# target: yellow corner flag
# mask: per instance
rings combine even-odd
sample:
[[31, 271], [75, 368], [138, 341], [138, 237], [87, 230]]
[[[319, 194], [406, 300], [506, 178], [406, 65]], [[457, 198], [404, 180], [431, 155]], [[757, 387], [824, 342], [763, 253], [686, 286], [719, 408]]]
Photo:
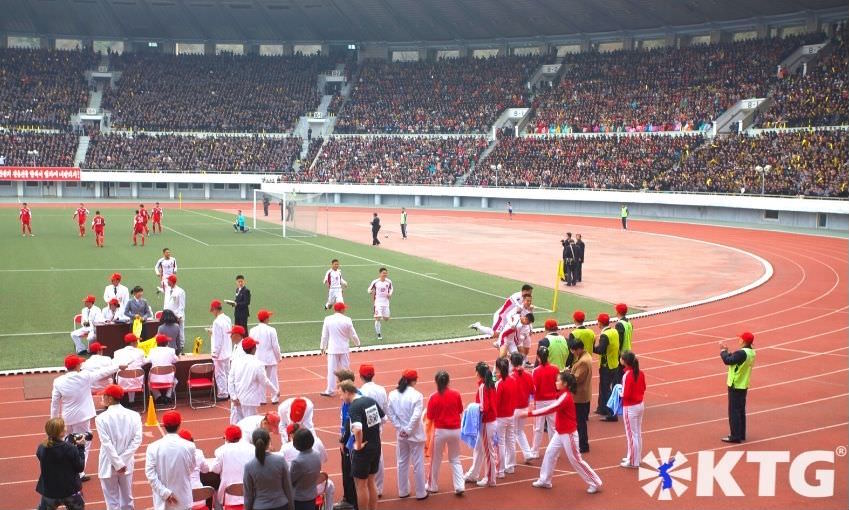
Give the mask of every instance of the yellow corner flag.
[[159, 424], [156, 413], [154, 400], [152, 395], [149, 396], [149, 398], [145, 426], [152, 427], [158, 427]]

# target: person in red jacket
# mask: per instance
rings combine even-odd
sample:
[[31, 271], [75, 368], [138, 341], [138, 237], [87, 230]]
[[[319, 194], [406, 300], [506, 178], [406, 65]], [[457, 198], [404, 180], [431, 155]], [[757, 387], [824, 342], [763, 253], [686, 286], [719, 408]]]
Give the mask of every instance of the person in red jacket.
[[602, 488], [602, 481], [593, 469], [582, 459], [579, 449], [579, 440], [577, 430], [576, 412], [572, 394], [575, 390], [577, 384], [575, 378], [570, 373], [562, 372], [557, 379], [557, 389], [561, 392], [555, 402], [545, 407], [532, 410], [528, 412], [528, 416], [536, 416], [556, 414], [555, 425], [556, 433], [552, 435], [551, 440], [546, 450], [540, 471], [539, 479], [531, 484], [538, 488], [552, 488], [552, 477], [561, 448], [565, 453], [573, 469], [588, 485], [587, 492], [591, 494], [597, 493]]
[[623, 409], [622, 411], [625, 429], [627, 449], [626, 457], [622, 459], [620, 466], [626, 468], [639, 468], [642, 450], [642, 422], [644, 411], [644, 405], [643, 401], [646, 388], [644, 372], [640, 371], [638, 359], [633, 352], [625, 350], [621, 355], [620, 362], [624, 368], [624, 374], [622, 380], [623, 389], [622, 402]]
[[481, 405], [481, 425], [478, 438], [473, 453], [473, 464], [465, 474], [465, 481], [476, 484], [480, 487], [495, 487], [499, 460], [498, 455], [496, 425], [497, 395], [493, 375], [488, 365], [482, 361], [477, 363], [475, 369], [478, 381], [478, 388], [476, 392], [475, 402]]
[[[542, 346], [537, 349], [537, 359], [541, 364], [534, 369], [532, 377], [534, 384], [534, 408], [540, 408], [545, 407], [553, 403], [558, 398], [558, 392], [556, 388], [556, 381], [559, 374], [558, 368], [547, 361], [549, 352], [546, 347]], [[535, 458], [539, 456], [539, 452], [542, 445], [543, 433], [546, 426], [550, 440], [554, 435], [554, 415], [543, 415], [534, 420], [534, 430], [533, 443], [531, 447], [532, 454]]]
[[516, 442], [521, 450], [526, 464], [531, 460], [538, 458], [538, 455], [534, 455], [526, 436], [525, 431], [525, 424], [526, 420], [523, 414], [527, 410], [534, 391], [534, 385], [532, 375], [525, 371], [523, 366], [524, 358], [521, 353], [516, 352], [511, 355], [510, 360], [513, 370], [510, 376], [515, 381], [516, 387], [516, 401], [514, 415], [514, 426]]
[[496, 385], [497, 402], [496, 419], [496, 426], [498, 438], [499, 461], [498, 478], [503, 478], [507, 474], [515, 473], [516, 453], [515, 422], [514, 417], [516, 406], [516, 381], [510, 377], [510, 363], [506, 357], [496, 359], [496, 371], [498, 378]]
[[448, 456], [451, 467], [453, 485], [455, 494], [460, 495], [465, 491], [464, 475], [460, 458], [460, 430], [463, 405], [460, 393], [448, 387], [450, 378], [446, 371], [441, 370], [436, 373], [435, 378], [437, 389], [430, 397], [427, 404], [426, 416], [435, 426], [431, 463], [428, 473], [427, 492], [438, 493], [438, 476], [443, 453], [443, 447], [447, 448]]

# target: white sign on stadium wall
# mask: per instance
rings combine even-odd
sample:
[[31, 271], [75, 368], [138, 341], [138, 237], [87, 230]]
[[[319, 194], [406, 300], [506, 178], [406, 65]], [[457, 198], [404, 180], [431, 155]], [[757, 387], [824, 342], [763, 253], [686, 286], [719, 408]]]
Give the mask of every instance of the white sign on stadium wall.
[[75, 167], [20, 167], [4, 166], [0, 168], [0, 181], [80, 181], [80, 169]]

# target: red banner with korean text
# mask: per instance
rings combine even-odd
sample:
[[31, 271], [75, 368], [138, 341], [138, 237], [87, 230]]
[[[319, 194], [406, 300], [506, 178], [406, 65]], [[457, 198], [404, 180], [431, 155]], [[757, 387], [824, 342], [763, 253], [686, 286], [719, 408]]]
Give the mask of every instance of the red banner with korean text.
[[80, 169], [75, 167], [20, 167], [0, 166], [0, 181], [80, 181]]

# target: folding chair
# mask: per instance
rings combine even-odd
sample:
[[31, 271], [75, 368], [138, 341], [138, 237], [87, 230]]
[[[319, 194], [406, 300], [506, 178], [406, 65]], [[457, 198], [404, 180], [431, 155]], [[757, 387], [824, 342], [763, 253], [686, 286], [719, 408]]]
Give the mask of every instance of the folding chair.
[[[148, 386], [151, 391], [156, 390], [164, 393], [169, 390], [172, 390], [172, 405], [168, 405], [161, 407], [157, 407], [155, 401], [153, 406], [157, 409], [176, 409], [176, 379], [175, 368], [172, 364], [166, 366], [157, 366], [151, 367], [148, 378]], [[169, 382], [153, 382], [153, 376], [168, 376], [169, 374], [173, 379]]]
[[[189, 396], [189, 403], [191, 408], [194, 409], [214, 407], [216, 403], [215, 385], [213, 380], [214, 370], [214, 365], [211, 363], [198, 363], [190, 366], [187, 385]], [[204, 390], [206, 389], [210, 390], [210, 399], [199, 401], [204, 405], [195, 405], [196, 400], [193, 400], [193, 390]]]
[[317, 495], [315, 502], [315, 506], [316, 510], [327, 510], [331, 509], [333, 505], [333, 501], [326, 501], [326, 497], [327, 485], [329, 477], [326, 472], [320, 472], [316, 485]]
[[161, 310], [156, 312], [155, 312], [154, 316], [156, 320], [161, 320], [162, 314], [163, 316], [163, 311]]
[[222, 503], [224, 510], [244, 510], [244, 504], [232, 505], [227, 505], [226, 500], [226, 495], [235, 496], [242, 496], [244, 495], [242, 483], [235, 483], [230, 485], [225, 488], [225, 493], [224, 500]]
[[141, 376], [143, 382], [144, 374], [144, 370], [140, 368], [136, 369], [130, 369], [120, 370], [116, 375], [116, 383], [120, 385], [119, 379], [132, 380], [131, 386], [127, 387], [122, 386], [124, 389], [125, 394], [132, 393], [142, 393], [142, 412], [146, 411], [147, 397], [147, 388], [142, 381], [141, 385], [135, 380]]
[[77, 314], [73, 317], [73, 321], [72, 330], [75, 330], [82, 326], [82, 316], [81, 314]]
[[[192, 488], [192, 494], [193, 502], [199, 502], [191, 507], [191, 510], [215, 510], [218, 506], [216, 500], [216, 492], [214, 488], [209, 486], [204, 486], [199, 488]], [[212, 499], [212, 506], [210, 506], [208, 502]]]

